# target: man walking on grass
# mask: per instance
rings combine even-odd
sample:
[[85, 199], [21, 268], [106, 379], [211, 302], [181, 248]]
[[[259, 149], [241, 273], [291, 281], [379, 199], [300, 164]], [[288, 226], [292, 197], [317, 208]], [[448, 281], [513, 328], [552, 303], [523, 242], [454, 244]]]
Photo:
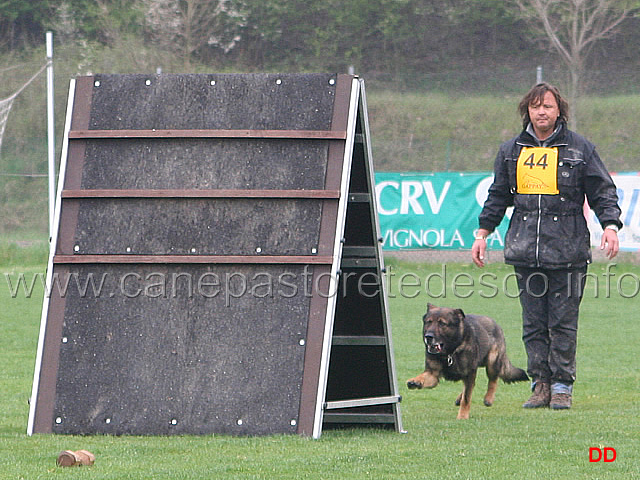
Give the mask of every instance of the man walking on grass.
[[523, 123], [523, 132], [501, 145], [494, 166], [494, 180], [479, 218], [479, 227], [472, 249], [472, 259], [478, 267], [484, 266], [486, 238], [502, 221], [507, 207], [515, 206], [506, 236], [504, 252], [505, 262], [514, 266], [519, 289], [523, 316], [523, 339], [528, 358], [528, 374], [533, 380], [531, 398], [522, 406], [526, 408], [550, 407], [557, 410], [571, 408], [576, 369], [576, 350], [579, 306], [582, 297], [587, 266], [591, 261], [590, 237], [583, 211], [585, 199], [594, 211], [604, 230], [600, 247], [609, 259], [615, 257], [619, 248], [617, 233], [622, 226], [616, 187], [592, 144], [583, 137], [567, 129], [568, 105], [555, 86], [540, 82], [521, 99], [519, 110]]

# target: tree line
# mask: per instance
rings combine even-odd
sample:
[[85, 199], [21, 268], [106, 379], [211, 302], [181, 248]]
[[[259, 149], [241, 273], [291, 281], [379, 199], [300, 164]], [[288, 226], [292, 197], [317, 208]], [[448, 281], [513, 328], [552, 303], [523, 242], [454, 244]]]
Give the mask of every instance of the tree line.
[[[107, 47], [117, 47], [123, 40], [169, 53], [179, 58], [185, 71], [195, 64], [246, 70], [297, 70], [346, 71], [351, 65], [358, 72], [371, 75], [400, 72], [407, 78], [425, 73], [451, 70], [498, 69], [505, 64], [515, 68], [533, 68], [539, 63], [562, 65], [580, 74], [591, 67], [616, 64], [639, 68], [637, 53], [640, 42], [639, 20], [635, 16], [638, 0], [469, 0], [63, 0], [56, 2], [45, 0], [5, 0], [0, 3], [0, 52], [13, 52], [40, 45], [46, 30], [53, 30], [59, 43], [90, 42]], [[575, 42], [591, 40], [580, 46]]]

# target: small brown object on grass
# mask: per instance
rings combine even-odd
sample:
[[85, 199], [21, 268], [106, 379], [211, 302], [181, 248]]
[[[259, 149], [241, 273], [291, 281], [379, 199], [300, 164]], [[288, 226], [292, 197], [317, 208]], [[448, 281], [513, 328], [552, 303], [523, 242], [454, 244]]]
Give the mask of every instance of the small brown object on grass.
[[90, 466], [94, 464], [95, 460], [95, 456], [90, 452], [86, 450], [70, 451], [72, 450], [66, 450], [61, 452], [58, 456], [57, 461], [57, 465], [62, 467], [77, 466]]

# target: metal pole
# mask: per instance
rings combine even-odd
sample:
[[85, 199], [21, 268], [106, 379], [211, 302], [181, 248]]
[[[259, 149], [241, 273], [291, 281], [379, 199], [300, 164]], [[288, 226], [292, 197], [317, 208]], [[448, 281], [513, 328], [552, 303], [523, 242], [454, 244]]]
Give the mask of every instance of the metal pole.
[[49, 204], [49, 236], [50, 242], [53, 234], [54, 224], [55, 190], [55, 146], [54, 113], [54, 81], [53, 58], [53, 34], [49, 30], [46, 34], [47, 77], [47, 114], [48, 136], [48, 182]]

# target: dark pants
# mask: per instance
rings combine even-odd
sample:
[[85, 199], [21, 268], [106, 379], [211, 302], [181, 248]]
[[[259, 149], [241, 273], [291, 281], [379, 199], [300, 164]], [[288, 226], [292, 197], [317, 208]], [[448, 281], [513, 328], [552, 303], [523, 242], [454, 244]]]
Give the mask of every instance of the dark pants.
[[584, 289], [586, 268], [556, 270], [515, 267], [520, 291], [520, 301], [523, 312], [523, 339], [528, 357], [528, 374], [535, 381], [573, 385], [576, 373], [576, 354], [579, 307]]

